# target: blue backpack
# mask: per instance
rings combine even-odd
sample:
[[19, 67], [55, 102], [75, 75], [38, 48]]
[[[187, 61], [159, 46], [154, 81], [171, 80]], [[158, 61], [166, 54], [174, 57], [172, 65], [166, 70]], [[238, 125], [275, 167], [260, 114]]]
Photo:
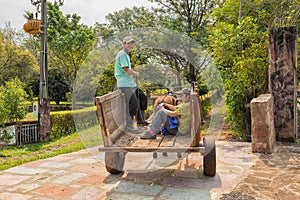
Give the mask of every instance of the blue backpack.
[[167, 124], [171, 127], [162, 126], [161, 131], [163, 135], [170, 135], [168, 134], [176, 135], [178, 131], [178, 127], [179, 123], [178, 117], [174, 117], [168, 116], [169, 123]]

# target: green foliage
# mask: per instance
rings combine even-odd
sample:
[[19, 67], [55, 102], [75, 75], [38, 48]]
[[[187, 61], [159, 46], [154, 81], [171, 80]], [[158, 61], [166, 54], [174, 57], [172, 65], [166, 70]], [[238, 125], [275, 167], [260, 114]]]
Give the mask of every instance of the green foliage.
[[0, 85], [4, 85], [8, 81], [17, 78], [25, 83], [29, 81], [34, 78], [37, 74], [39, 69], [38, 68], [37, 61], [32, 54], [18, 46], [14, 42], [11, 34], [17, 34], [13, 30], [9, 31], [10, 30], [0, 30], [0, 72], [1, 70], [0, 77]]
[[67, 101], [70, 102], [72, 101], [72, 96], [71, 92], [67, 92], [66, 95]]
[[[79, 90], [81, 85], [77, 85], [76, 79], [84, 61], [94, 46], [96, 39], [96, 35], [94, 29], [85, 25], [80, 23], [80, 17], [75, 14], [69, 15], [68, 13], [65, 17], [60, 10], [60, 4], [56, 2], [52, 4], [53, 3], [48, 2], [48, 31], [49, 55], [51, 59], [49, 59], [51, 67], [57, 69], [59, 74], [64, 80], [73, 96], [73, 92]], [[72, 103], [74, 108], [75, 105], [75, 98], [72, 98], [73, 102]]]
[[268, 29], [273, 27], [294, 25], [300, 14], [293, 11], [299, 9], [300, 3], [294, 0], [290, 1], [287, 0], [281, 1], [259, 1], [261, 0], [244, 2], [242, 7], [240, 19], [236, 11], [239, 10], [240, 1], [230, 0], [226, 0], [222, 5], [215, 9], [212, 15], [215, 23], [208, 28], [210, 35], [210, 53], [213, 57], [216, 65], [221, 72], [224, 80], [226, 93], [227, 119], [233, 123], [231, 127], [240, 138], [245, 138], [246, 126], [246, 110], [251, 100], [263, 93], [268, 93], [268, 68], [269, 64], [268, 53]]
[[86, 109], [71, 111], [50, 112], [51, 130], [51, 138], [59, 138], [62, 136], [68, 135], [76, 132], [82, 130], [87, 129], [94, 126], [98, 124], [98, 121], [96, 117], [96, 109], [95, 107], [86, 108]]
[[28, 105], [22, 103], [26, 100], [27, 95], [24, 89], [24, 85], [21, 81], [16, 78], [12, 80], [7, 82], [6, 82], [5, 86], [0, 86], [0, 124], [5, 124], [3, 123], [9, 122], [16, 121], [24, 118], [26, 114]]
[[98, 84], [97, 84], [98, 86], [96, 94], [100, 96], [105, 94], [111, 91], [113, 91], [116, 85], [116, 80], [114, 76], [114, 64], [112, 63], [107, 66], [100, 75]]
[[[100, 46], [106, 46], [108, 40], [114, 36], [121, 37], [125, 34], [132, 34], [143, 40], [143, 43], [148, 47], [137, 47], [136, 51], [132, 54], [132, 67], [152, 63], [158, 63], [169, 67], [177, 71], [180, 75], [185, 77], [190, 82], [197, 80], [202, 67], [200, 59], [196, 60], [198, 57], [194, 50], [203, 51], [198, 45], [207, 46], [207, 39], [206, 26], [209, 21], [208, 15], [211, 13], [216, 1], [188, 0], [189, 1], [153, 0], [152, 2], [158, 3], [159, 7], [157, 7], [151, 12], [144, 8], [140, 8], [126, 9], [107, 15], [108, 24], [97, 25], [97, 31], [100, 38]], [[178, 75], [178, 85], [181, 85], [181, 80]], [[145, 28], [145, 31], [136, 31]], [[197, 43], [198, 46], [193, 46], [193, 43]], [[148, 30], [151, 26], [151, 31]], [[146, 43], [144, 39], [148, 40]]]
[[27, 113], [24, 118], [24, 120], [31, 121], [38, 120], [38, 117], [33, 115], [33, 112], [29, 112], [31, 113]]
[[235, 1], [226, 1], [223, 7], [216, 9], [215, 13], [217, 23], [212, 27], [210, 27], [212, 35], [210, 39], [211, 43], [211, 47], [210, 52], [222, 74], [224, 80], [226, 93], [226, 103], [228, 111], [227, 119], [232, 122], [232, 128], [241, 138], [245, 138], [246, 126], [246, 108], [252, 99], [267, 91], [268, 79], [268, 46], [267, 48], [268, 33], [264, 26], [258, 23], [260, 20], [252, 16], [245, 16], [239, 20], [239, 23], [237, 24], [232, 13], [235, 7], [238, 7], [239, 2]]
[[221, 74], [215, 65], [212, 64], [204, 70], [202, 74], [201, 79], [198, 80], [199, 88], [199, 95], [204, 95], [209, 93], [212, 95], [213, 103], [215, 103], [219, 100], [221, 100], [224, 94], [224, 91], [223, 80], [221, 76]]
[[163, 68], [153, 64], [149, 64], [145, 65], [141, 65], [135, 68], [137, 70], [141, 73], [140, 74], [139, 80], [142, 84], [143, 85], [150, 85], [153, 83], [154, 83], [158, 85], [164, 86], [166, 82], [166, 73]]
[[201, 112], [202, 116], [210, 115], [209, 114], [210, 110], [211, 112], [212, 106], [210, 99], [206, 99], [208, 100], [205, 99], [204, 101], [201, 102]]
[[155, 13], [159, 16], [159, 21], [163, 27], [180, 32], [181, 33], [185, 33], [191, 37], [194, 40], [200, 43], [201, 45], [206, 46], [207, 44], [207, 38], [206, 27], [210, 20], [209, 16], [216, 4], [216, 0], [205, 1], [201, 0], [176, 0], [178, 1], [170, 0], [149, 0], [156, 3], [161, 7], [155, 9]]
[[132, 9], [126, 8], [120, 11], [117, 11], [107, 15], [106, 18], [110, 25], [110, 28], [115, 32], [113, 33], [118, 33], [131, 30], [134, 30], [141, 27], [153, 27], [157, 26], [157, 21], [154, 15], [147, 9], [143, 7], [133, 7]]
[[50, 99], [56, 102], [57, 105], [59, 105], [60, 101], [65, 101], [67, 100], [66, 95], [67, 92], [69, 92], [69, 89], [63, 78], [61, 76], [57, 71], [57, 69], [49, 69], [48, 78], [49, 88], [48, 86], [48, 91]]

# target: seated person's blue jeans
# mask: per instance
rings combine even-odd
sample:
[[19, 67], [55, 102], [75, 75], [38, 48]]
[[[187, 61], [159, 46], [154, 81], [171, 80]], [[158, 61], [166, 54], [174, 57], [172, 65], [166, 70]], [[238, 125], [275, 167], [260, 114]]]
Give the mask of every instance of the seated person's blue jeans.
[[169, 119], [168, 115], [162, 110], [159, 110], [156, 114], [153, 120], [149, 126], [153, 131], [154, 134], [157, 134], [161, 132], [161, 127], [164, 126], [166, 130], [170, 132], [172, 134], [176, 134], [177, 130], [178, 129], [172, 129], [171, 130], [168, 118]]

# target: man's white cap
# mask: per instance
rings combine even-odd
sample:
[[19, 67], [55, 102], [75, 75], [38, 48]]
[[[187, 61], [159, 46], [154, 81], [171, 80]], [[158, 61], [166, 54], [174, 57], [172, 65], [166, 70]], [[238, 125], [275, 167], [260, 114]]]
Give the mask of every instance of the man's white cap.
[[135, 41], [131, 36], [128, 36], [123, 39], [123, 44], [132, 42], [136, 42]]

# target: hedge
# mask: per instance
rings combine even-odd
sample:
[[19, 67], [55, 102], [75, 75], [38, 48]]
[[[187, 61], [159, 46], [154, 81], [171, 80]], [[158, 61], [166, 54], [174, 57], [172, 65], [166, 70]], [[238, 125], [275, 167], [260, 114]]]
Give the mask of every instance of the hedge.
[[62, 136], [68, 135], [76, 132], [90, 128], [98, 124], [99, 124], [98, 120], [96, 116], [96, 107], [95, 106], [91, 107], [79, 110], [69, 111], [50, 112], [51, 132], [51, 138], [59, 138]]

